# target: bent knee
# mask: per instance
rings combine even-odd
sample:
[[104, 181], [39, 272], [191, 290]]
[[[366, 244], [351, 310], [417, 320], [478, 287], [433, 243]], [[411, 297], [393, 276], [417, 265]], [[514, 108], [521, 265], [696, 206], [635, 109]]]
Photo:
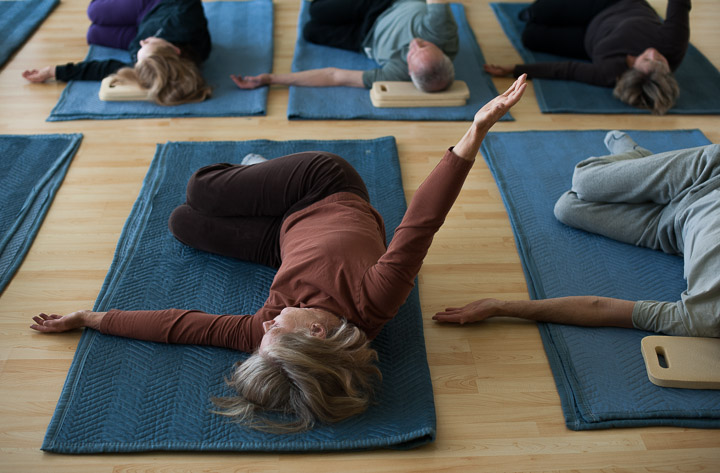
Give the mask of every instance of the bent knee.
[[188, 204], [182, 204], [173, 210], [168, 220], [168, 228], [175, 238], [182, 242], [182, 243], [189, 244], [191, 229], [197, 225], [196, 219], [194, 217], [195, 212]]
[[554, 207], [554, 214], [557, 220], [569, 226], [573, 220], [573, 216], [576, 211], [577, 204], [579, 200], [576, 193], [572, 191], [566, 191], [557, 201]]

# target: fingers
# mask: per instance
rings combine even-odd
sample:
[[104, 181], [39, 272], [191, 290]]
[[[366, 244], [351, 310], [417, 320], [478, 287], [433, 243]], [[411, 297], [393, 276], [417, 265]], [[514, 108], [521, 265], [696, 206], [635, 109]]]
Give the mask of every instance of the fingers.
[[242, 88], [243, 87], [242, 76], [238, 75], [230, 75], [230, 77], [235, 84], [240, 88]]
[[35, 330], [42, 332], [48, 332], [55, 331], [56, 320], [62, 319], [63, 316], [55, 314], [49, 314], [41, 313], [33, 317], [34, 324], [29, 327]]

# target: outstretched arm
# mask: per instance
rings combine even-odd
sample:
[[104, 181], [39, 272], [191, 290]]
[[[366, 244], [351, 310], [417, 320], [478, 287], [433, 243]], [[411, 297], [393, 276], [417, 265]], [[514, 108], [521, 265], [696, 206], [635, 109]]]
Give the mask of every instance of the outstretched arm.
[[292, 73], [278, 74], [267, 73], [256, 76], [250, 76], [230, 75], [231, 78], [240, 89], [252, 89], [266, 85], [279, 84], [279, 85], [317, 87], [341, 86], [358, 87], [364, 87], [362, 79], [363, 71], [357, 70], [351, 70], [328, 67], [330, 68], [314, 69]]
[[134, 311], [111, 310], [107, 312], [78, 311], [64, 316], [43, 314], [33, 317], [35, 323], [30, 327], [38, 332], [51, 333], [63, 332], [84, 327], [92, 328], [106, 334], [162, 343], [191, 344], [225, 347], [247, 352], [252, 352], [259, 344], [263, 333], [262, 322], [272, 318], [277, 312], [265, 310], [255, 315], [213, 315], [198, 311], [171, 309], [164, 310]]
[[569, 297], [537, 300], [519, 301], [505, 301], [494, 299], [483, 299], [472, 302], [463, 307], [455, 307], [447, 308], [433, 316], [433, 321], [463, 324], [482, 321], [494, 317], [510, 317], [545, 322], [593, 327], [614, 327], [633, 328], [632, 315], [635, 302], [619, 299], [590, 296], [575, 296]]

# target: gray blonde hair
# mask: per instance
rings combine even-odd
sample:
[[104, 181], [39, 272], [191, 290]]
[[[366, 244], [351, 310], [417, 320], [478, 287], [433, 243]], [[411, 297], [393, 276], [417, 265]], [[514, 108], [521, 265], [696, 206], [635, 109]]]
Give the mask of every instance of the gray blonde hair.
[[149, 97], [159, 105], [176, 105], [186, 103], [201, 102], [211, 95], [211, 89], [206, 83], [197, 65], [192, 61], [179, 55], [170, 45], [162, 45], [132, 68], [128, 67], [120, 69], [111, 77], [122, 82], [135, 82], [142, 88], [149, 91]]
[[227, 384], [236, 390], [237, 396], [211, 399], [221, 409], [215, 413], [228, 416], [257, 430], [284, 433], [303, 431], [313, 426], [316, 422], [333, 423], [363, 412], [370, 404], [374, 388], [381, 375], [376, 365], [377, 353], [370, 347], [366, 336], [361, 330], [344, 320], [341, 325], [324, 339], [312, 336], [309, 330], [279, 334], [270, 346], [255, 353], [246, 360], [239, 363], [230, 379], [226, 379]]
[[410, 75], [412, 81], [416, 88], [425, 92], [435, 92], [447, 89], [454, 81], [455, 72], [453, 63], [447, 55], [443, 54], [443, 59], [440, 61], [436, 61], [423, 67], [421, 71]]
[[674, 105], [680, 92], [678, 83], [669, 70], [663, 69], [653, 69], [649, 75], [631, 67], [619, 78], [613, 92], [613, 96], [628, 104], [639, 108], [650, 109], [654, 115], [663, 115]]

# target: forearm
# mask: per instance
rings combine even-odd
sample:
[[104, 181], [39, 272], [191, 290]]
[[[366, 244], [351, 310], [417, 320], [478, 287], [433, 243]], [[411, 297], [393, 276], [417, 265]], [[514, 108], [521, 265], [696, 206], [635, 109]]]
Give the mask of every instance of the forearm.
[[283, 74], [270, 74], [270, 84], [276, 84], [294, 86], [321, 87], [336, 86], [364, 87], [362, 80], [362, 71], [356, 71], [333, 68], [329, 68], [315, 69]]
[[478, 152], [481, 145], [491, 126], [481, 125], [483, 126], [477, 126], [474, 122], [453, 149], [453, 152], [462, 159], [473, 162]]
[[591, 296], [575, 296], [559, 298], [524, 301], [502, 301], [492, 316], [512, 317], [543, 322], [594, 327], [612, 326], [617, 327], [632, 328], [632, 313], [635, 302], [611, 298]]
[[57, 65], [55, 68], [55, 76], [58, 80], [66, 82], [72, 80], [101, 80], [123, 67], [132, 67], [132, 65], [115, 60], [107, 60], [103, 61], [87, 61], [76, 63], [68, 63], [64, 65]]
[[174, 309], [165, 310], [133, 311], [110, 310], [103, 319], [99, 329], [102, 333], [136, 339], [163, 343], [204, 345], [224, 347], [249, 352], [257, 346], [262, 335], [262, 319], [255, 320], [252, 316], [214, 315], [198, 311]]

